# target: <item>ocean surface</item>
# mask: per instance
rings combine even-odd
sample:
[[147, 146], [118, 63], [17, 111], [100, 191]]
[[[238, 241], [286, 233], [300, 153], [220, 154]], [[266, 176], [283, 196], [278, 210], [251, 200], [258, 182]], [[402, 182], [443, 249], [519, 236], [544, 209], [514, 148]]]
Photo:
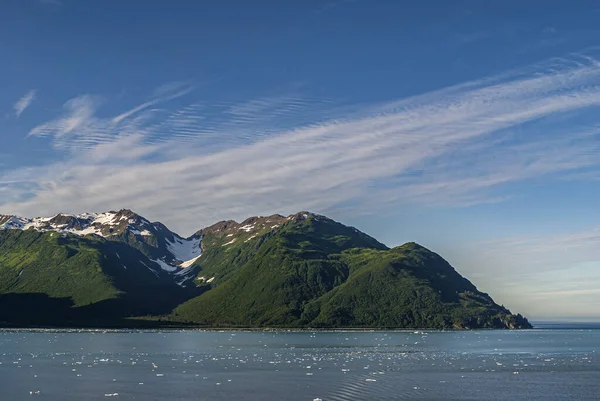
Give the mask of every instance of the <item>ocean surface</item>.
[[0, 401], [37, 399], [57, 401], [108, 400], [300, 400], [304, 401], [367, 400], [600, 400], [600, 329], [544, 329], [524, 331], [482, 331], [438, 332], [433, 331], [347, 332], [226, 332], [185, 330], [179, 331], [0, 331]]

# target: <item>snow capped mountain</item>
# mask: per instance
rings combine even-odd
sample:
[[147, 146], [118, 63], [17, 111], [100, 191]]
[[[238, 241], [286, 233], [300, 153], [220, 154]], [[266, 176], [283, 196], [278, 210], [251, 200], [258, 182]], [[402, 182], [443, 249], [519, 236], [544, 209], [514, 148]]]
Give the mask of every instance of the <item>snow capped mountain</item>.
[[33, 230], [41, 232], [59, 232], [63, 237], [72, 236], [93, 236], [106, 241], [124, 243], [134, 248], [146, 257], [139, 262], [152, 271], [162, 271], [168, 273], [178, 285], [185, 286], [192, 283], [200, 268], [195, 263], [201, 257], [203, 250], [211, 246], [228, 247], [249, 242], [266, 233], [275, 231], [288, 222], [301, 222], [310, 217], [316, 221], [326, 217], [306, 212], [300, 212], [286, 217], [278, 214], [267, 216], [251, 217], [240, 223], [231, 220], [219, 222], [200, 231], [188, 238], [184, 238], [173, 232], [160, 222], [152, 222], [128, 209], [101, 213], [67, 214], [58, 214], [52, 217], [27, 218], [9, 215], [0, 215], [0, 230]]
[[179, 325], [197, 324], [210, 327], [343, 327], [531, 328], [526, 319], [497, 304], [486, 293], [481, 293], [440, 256], [415, 243], [408, 243], [392, 249], [355, 228], [314, 213], [301, 212], [287, 216], [278, 215], [251, 217], [241, 222], [221, 221], [185, 239], [158, 222], [151, 222], [128, 209], [103, 213], [31, 218], [0, 215], [0, 302], [0, 321], [51, 324], [81, 322], [91, 326], [112, 325], [129, 328], [131, 324], [152, 325]]
[[89, 235], [91, 234], [106, 237], [116, 235], [124, 230], [130, 230], [134, 233], [140, 235], [151, 235], [147, 229], [143, 229], [144, 226], [151, 226], [149, 222], [129, 210], [124, 209], [117, 212], [112, 211], [98, 214], [93, 214], [87, 213], [78, 215], [62, 214], [58, 214], [53, 217], [48, 217], [26, 218], [15, 216], [4, 216], [0, 215], [0, 229], [34, 229], [38, 231], [55, 231], [65, 233], [70, 233], [76, 235]]
[[27, 230], [31, 229], [43, 232], [47, 231], [58, 232], [64, 235], [86, 236], [91, 235], [101, 237], [107, 240], [127, 243], [143, 253], [163, 270], [169, 272], [174, 272], [191, 267], [201, 254], [201, 236], [196, 235], [186, 239], [171, 231], [161, 223], [157, 222], [153, 223], [128, 209], [102, 213], [88, 213], [76, 215], [66, 214], [58, 214], [53, 217], [24, 218], [16, 216], [0, 215], [0, 230]]

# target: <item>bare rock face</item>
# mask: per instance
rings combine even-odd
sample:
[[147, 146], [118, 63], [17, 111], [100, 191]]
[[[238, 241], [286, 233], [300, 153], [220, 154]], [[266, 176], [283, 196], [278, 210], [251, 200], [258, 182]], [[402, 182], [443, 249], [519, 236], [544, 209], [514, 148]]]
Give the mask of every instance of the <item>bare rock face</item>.
[[205, 250], [212, 246], [232, 244], [237, 241], [246, 242], [268, 232], [273, 231], [288, 221], [286, 217], [278, 214], [269, 216], [261, 216], [251, 217], [239, 223], [232, 220], [222, 221], [199, 231], [194, 235], [203, 237], [202, 249]]
[[85, 218], [79, 218], [75, 216], [70, 215], [58, 214], [47, 222], [47, 226], [46, 224], [45, 227], [53, 227], [59, 229], [68, 229], [76, 231], [81, 230], [88, 227], [93, 220], [91, 217]]
[[0, 225], [4, 225], [12, 216], [8, 215], [4, 215], [0, 214]]
[[201, 235], [211, 235], [220, 238], [229, 234], [235, 233], [239, 231], [243, 231], [248, 233], [253, 232], [257, 232], [269, 228], [274, 228], [274, 226], [284, 223], [286, 219], [283, 215], [275, 214], [270, 216], [257, 216], [248, 218], [240, 223], [232, 220], [222, 221], [203, 229], [197, 233]]

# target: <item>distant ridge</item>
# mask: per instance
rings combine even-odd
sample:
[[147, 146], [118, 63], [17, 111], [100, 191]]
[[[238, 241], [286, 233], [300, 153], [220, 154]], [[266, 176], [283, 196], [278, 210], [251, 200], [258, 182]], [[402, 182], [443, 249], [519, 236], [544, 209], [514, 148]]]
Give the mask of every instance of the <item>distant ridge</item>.
[[580, 322], [552, 321], [535, 321], [533, 324], [536, 329], [580, 329], [584, 330], [589, 329], [600, 329], [600, 322]]

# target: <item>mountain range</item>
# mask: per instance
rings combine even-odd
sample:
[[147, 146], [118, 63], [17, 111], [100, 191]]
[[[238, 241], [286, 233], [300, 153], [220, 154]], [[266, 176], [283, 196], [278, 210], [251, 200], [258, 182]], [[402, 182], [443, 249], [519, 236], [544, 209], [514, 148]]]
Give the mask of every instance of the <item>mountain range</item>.
[[184, 238], [157, 222], [151, 222], [128, 209], [97, 214], [59, 215], [47, 218], [26, 218], [0, 214], [0, 326], [144, 327], [347, 328], [531, 328], [527, 319], [495, 303], [489, 295], [481, 292], [439, 255], [415, 243], [390, 248], [358, 230], [317, 214], [302, 212], [287, 216], [278, 215], [251, 217], [242, 222], [222, 221]]

